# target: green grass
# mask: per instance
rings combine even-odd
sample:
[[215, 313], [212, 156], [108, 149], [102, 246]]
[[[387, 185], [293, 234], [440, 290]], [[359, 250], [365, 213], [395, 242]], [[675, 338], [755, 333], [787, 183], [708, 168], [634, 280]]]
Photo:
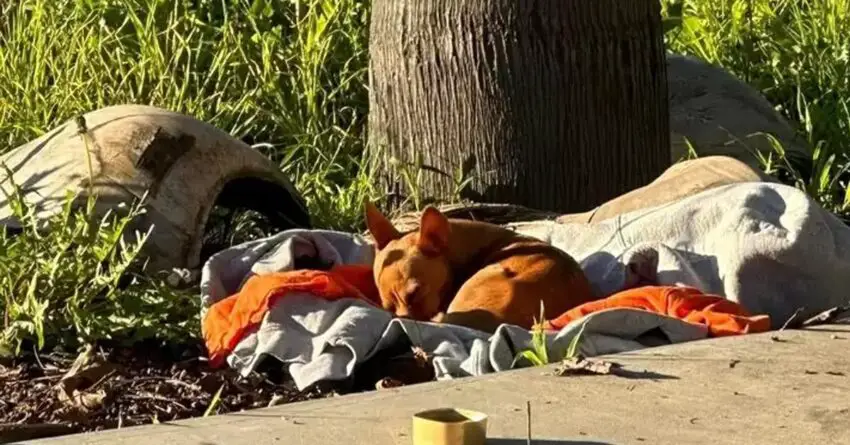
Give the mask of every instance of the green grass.
[[[318, 226], [346, 230], [362, 230], [360, 201], [373, 196], [368, 173], [360, 169], [368, 107], [367, 82], [369, 1], [353, 0], [21, 0], [0, 3], [0, 149], [10, 149], [38, 136], [65, 120], [103, 106], [125, 103], [149, 104], [192, 115], [255, 144], [287, 172], [305, 197]], [[816, 172], [811, 182], [798, 185], [835, 212], [849, 213], [850, 203], [841, 173], [847, 168], [850, 145], [850, 0], [662, 0], [665, 13], [674, 12], [666, 38], [671, 51], [695, 55], [723, 66], [761, 90], [787, 118], [800, 124], [802, 134], [817, 149]], [[46, 296], [21, 283], [0, 289], [0, 304], [9, 324], [19, 319], [35, 338], [37, 328], [28, 324], [62, 307], [62, 295], [98, 273], [94, 262], [75, 262], [66, 252], [43, 247], [44, 259], [56, 255], [72, 270]], [[98, 337], [98, 327], [87, 328], [83, 322], [74, 325], [80, 338]], [[76, 320], [66, 307], [62, 320], [47, 321], [41, 328], [47, 336], [57, 321]], [[9, 244], [2, 256], [4, 264], [22, 254], [9, 251], [26, 247]], [[77, 314], [99, 314], [100, 307], [82, 305]], [[150, 313], [133, 322], [142, 325], [156, 317]]]
[[809, 183], [799, 185], [833, 211], [846, 214], [850, 211], [850, 196], [846, 196], [846, 178], [841, 177], [848, 167], [848, 154], [850, 150], [850, 0], [662, 0], [665, 14], [681, 17], [678, 26], [667, 33], [667, 46], [672, 51], [696, 56], [724, 67], [763, 93], [786, 118], [799, 125], [801, 133], [815, 150], [815, 171]]
[[59, 122], [100, 107], [123, 103], [148, 104], [195, 116], [239, 137], [268, 145], [261, 149], [289, 173], [303, 192], [319, 224], [339, 228], [357, 226], [360, 215], [350, 203], [361, 199], [368, 187], [350, 187], [364, 142], [363, 132], [367, 107], [367, 59], [368, 3], [358, 0], [295, 1], [199, 0], [24, 0], [6, 3], [0, 26], [0, 146], [11, 148], [42, 134]]
[[76, 195], [69, 195], [63, 211], [45, 220], [37, 218], [33, 208], [22, 199], [20, 189], [16, 188], [6, 196], [17, 220], [22, 222], [22, 231], [14, 234], [4, 228], [0, 232], [0, 306], [3, 312], [3, 324], [0, 328], [0, 356], [20, 355], [22, 346], [31, 345], [33, 349], [72, 348], [93, 342], [108, 340], [124, 343], [154, 338], [181, 342], [188, 332], [199, 333], [197, 296], [168, 287], [157, 277], [148, 277], [141, 273], [139, 253], [149, 233], [134, 232], [130, 223], [145, 210], [138, 203], [108, 212], [99, 218], [93, 218], [95, 199], [84, 199], [82, 208], [74, 208]]

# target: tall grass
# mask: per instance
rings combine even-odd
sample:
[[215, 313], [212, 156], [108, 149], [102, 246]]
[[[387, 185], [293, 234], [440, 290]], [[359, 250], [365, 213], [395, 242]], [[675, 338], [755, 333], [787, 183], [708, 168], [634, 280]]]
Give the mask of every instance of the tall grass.
[[149, 104], [198, 117], [250, 143], [263, 143], [261, 150], [281, 165], [302, 190], [320, 224], [341, 228], [351, 227], [360, 217], [350, 207], [367, 188], [353, 177], [364, 142], [363, 130], [368, 103], [366, 77], [367, 59], [368, 3], [358, 0], [23, 0], [6, 3], [0, 23], [0, 150], [14, 147], [39, 135], [65, 119], [104, 106], [125, 103]]
[[802, 187], [832, 210], [846, 214], [850, 209], [850, 198], [846, 195], [850, 145], [850, 0], [662, 0], [662, 6], [666, 15], [680, 15], [680, 26], [667, 32], [667, 46], [671, 51], [693, 55], [724, 67], [762, 92], [786, 118], [799, 125], [801, 132], [815, 150], [815, 171], [810, 183]]
[[[285, 170], [304, 194], [317, 225], [348, 230], [359, 224], [361, 199], [370, 189], [367, 175], [358, 173], [367, 105], [367, 3], [357, 0], [293, 1], [267, 0], [24, 0], [0, 4], [0, 153], [9, 150], [86, 111], [123, 103], [148, 104], [195, 116], [227, 131], [262, 150]], [[121, 226], [129, 222], [122, 217], [106, 225], [91, 221], [88, 209], [67, 209], [65, 214], [38, 226], [34, 219], [17, 214], [29, 230], [12, 237], [1, 231], [0, 310], [4, 318], [0, 333], [0, 355], [12, 353], [23, 344], [65, 346], [117, 336], [136, 340], [154, 337], [167, 339], [198, 335], [196, 298], [186, 301], [183, 293], [172, 293], [157, 281], [138, 278], [127, 287], [117, 285], [134, 261], [137, 245], [129, 245], [108, 270], [101, 264]]]
[[[38, 136], [61, 121], [88, 110], [119, 103], [150, 104], [193, 115], [252, 143], [263, 143], [262, 150], [282, 165], [302, 190], [318, 223], [336, 229], [360, 228], [359, 201], [370, 192], [368, 176], [359, 172], [367, 109], [367, 53], [369, 2], [354, 0], [23, 0], [4, 3], [0, 25], [0, 151]], [[836, 185], [850, 145], [850, 16], [850, 0], [660, 0], [665, 12], [681, 11], [681, 25], [668, 31], [668, 47], [675, 52], [692, 54], [723, 66], [760, 89], [790, 120], [798, 122], [812, 146], [819, 148], [821, 172], [807, 188], [827, 205], [836, 199], [822, 185]], [[848, 210], [842, 201], [836, 210]]]
[[85, 343], [107, 340], [131, 343], [152, 338], [179, 342], [184, 341], [199, 330], [197, 298], [187, 292], [182, 292], [165, 285], [163, 281], [139, 273], [143, 264], [139, 255], [149, 233], [131, 232], [133, 219], [145, 211], [138, 201], [93, 219], [95, 200], [89, 195], [77, 209], [78, 197], [70, 193], [61, 212], [45, 220], [38, 217], [35, 209], [24, 200], [20, 188], [13, 186], [13, 191], [4, 196], [22, 227], [17, 234], [4, 227], [0, 229], [0, 308], [4, 320], [0, 329], [0, 357], [19, 354], [23, 346], [29, 344], [35, 349], [78, 346]]
[[[145, 103], [196, 116], [252, 143], [262, 143], [261, 150], [280, 163], [302, 190], [319, 225], [348, 230], [360, 227], [359, 201], [370, 192], [368, 175], [359, 170], [367, 110], [367, 54], [369, 2], [354, 0], [23, 0], [5, 4], [0, 22], [0, 151], [38, 136], [61, 121], [88, 110], [119, 103]], [[820, 171], [806, 188], [837, 211], [848, 211], [848, 203], [833, 193], [846, 164], [850, 135], [850, 0], [660, 0], [665, 14], [675, 11], [682, 16], [681, 24], [667, 32], [668, 47], [676, 52], [691, 54], [723, 66], [761, 90], [789, 119], [798, 123], [810, 143], [818, 149]]]

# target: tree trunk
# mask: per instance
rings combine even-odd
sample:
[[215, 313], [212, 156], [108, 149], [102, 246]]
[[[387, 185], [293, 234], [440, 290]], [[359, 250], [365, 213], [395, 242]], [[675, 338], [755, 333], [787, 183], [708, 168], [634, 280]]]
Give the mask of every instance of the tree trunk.
[[[508, 203], [562, 213], [586, 210], [631, 189], [647, 184], [669, 166], [670, 153], [666, 67], [659, 1], [650, 0], [373, 0], [370, 43], [370, 87], [369, 149], [381, 186], [397, 198], [450, 199], [460, 197], [480, 202]], [[404, 179], [397, 161], [407, 166], [412, 178], [421, 173], [417, 186]], [[471, 181], [461, 194], [457, 187], [464, 179]]]

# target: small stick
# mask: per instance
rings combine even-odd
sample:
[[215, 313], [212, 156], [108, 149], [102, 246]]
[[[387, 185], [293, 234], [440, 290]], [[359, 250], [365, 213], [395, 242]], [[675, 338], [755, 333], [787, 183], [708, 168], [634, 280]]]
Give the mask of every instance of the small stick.
[[791, 325], [791, 324], [799, 315], [804, 309], [804, 307], [799, 307], [783, 325], [780, 329], [779, 332], [783, 331]]
[[530, 401], [527, 401], [527, 445], [531, 445], [532, 441], [531, 437], [531, 405]]
[[96, 382], [88, 388], [87, 389], [88, 391], [92, 391], [96, 389], [98, 387], [104, 382], [116, 374], [116, 370], [112, 369], [107, 373], [103, 376]]
[[785, 322], [781, 327], [775, 334], [771, 336], [771, 340], [779, 342], [785, 340], [781, 340], [778, 334], [786, 330], [804, 309], [802, 306], [793, 313], [789, 319], [785, 321]]
[[33, 345], [33, 350], [34, 356], [38, 366], [39, 366], [42, 371], [46, 370], [45, 366], [44, 365], [40, 359], [37, 349], [35, 345]]
[[[161, 396], [149, 393], [142, 393], [138, 395], [127, 394], [122, 397], [131, 400], [142, 400], [159, 401], [169, 403], [174, 405], [184, 411], [191, 411], [184, 405], [176, 400]], [[162, 409], [155, 404], [154, 405], [158, 409]]]
[[196, 391], [201, 389], [198, 385], [181, 381], [181, 380], [169, 377], [153, 376], [148, 377], [132, 378], [118, 381], [114, 383], [114, 386], [120, 386], [144, 382], [157, 381], [176, 386], [181, 386]]

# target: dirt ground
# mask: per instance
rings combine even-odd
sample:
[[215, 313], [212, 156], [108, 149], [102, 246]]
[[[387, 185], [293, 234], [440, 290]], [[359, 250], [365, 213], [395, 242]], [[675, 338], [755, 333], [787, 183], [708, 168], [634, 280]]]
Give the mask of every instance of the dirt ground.
[[342, 382], [325, 382], [303, 391], [298, 390], [278, 360], [268, 359], [261, 363], [256, 372], [245, 378], [229, 368], [212, 369], [207, 365], [205, 348], [200, 342], [190, 345], [143, 344], [130, 348], [111, 346], [92, 347], [81, 353], [24, 354], [17, 362], [0, 362], [0, 444], [24, 440], [131, 426], [228, 413], [344, 394], [425, 382], [435, 378], [429, 356], [408, 342], [401, 342], [376, 354], [372, 359], [359, 365], [352, 378]]
[[135, 348], [94, 348], [84, 359], [75, 354], [54, 353], [38, 356], [32, 355], [16, 363], [0, 364], [0, 443], [81, 432], [125, 427], [216, 414], [220, 414], [330, 396], [334, 391], [315, 389], [300, 393], [283, 373], [270, 371], [243, 379], [231, 369], [212, 369], [208, 367], [200, 347], [167, 348], [160, 345], [143, 345]]

